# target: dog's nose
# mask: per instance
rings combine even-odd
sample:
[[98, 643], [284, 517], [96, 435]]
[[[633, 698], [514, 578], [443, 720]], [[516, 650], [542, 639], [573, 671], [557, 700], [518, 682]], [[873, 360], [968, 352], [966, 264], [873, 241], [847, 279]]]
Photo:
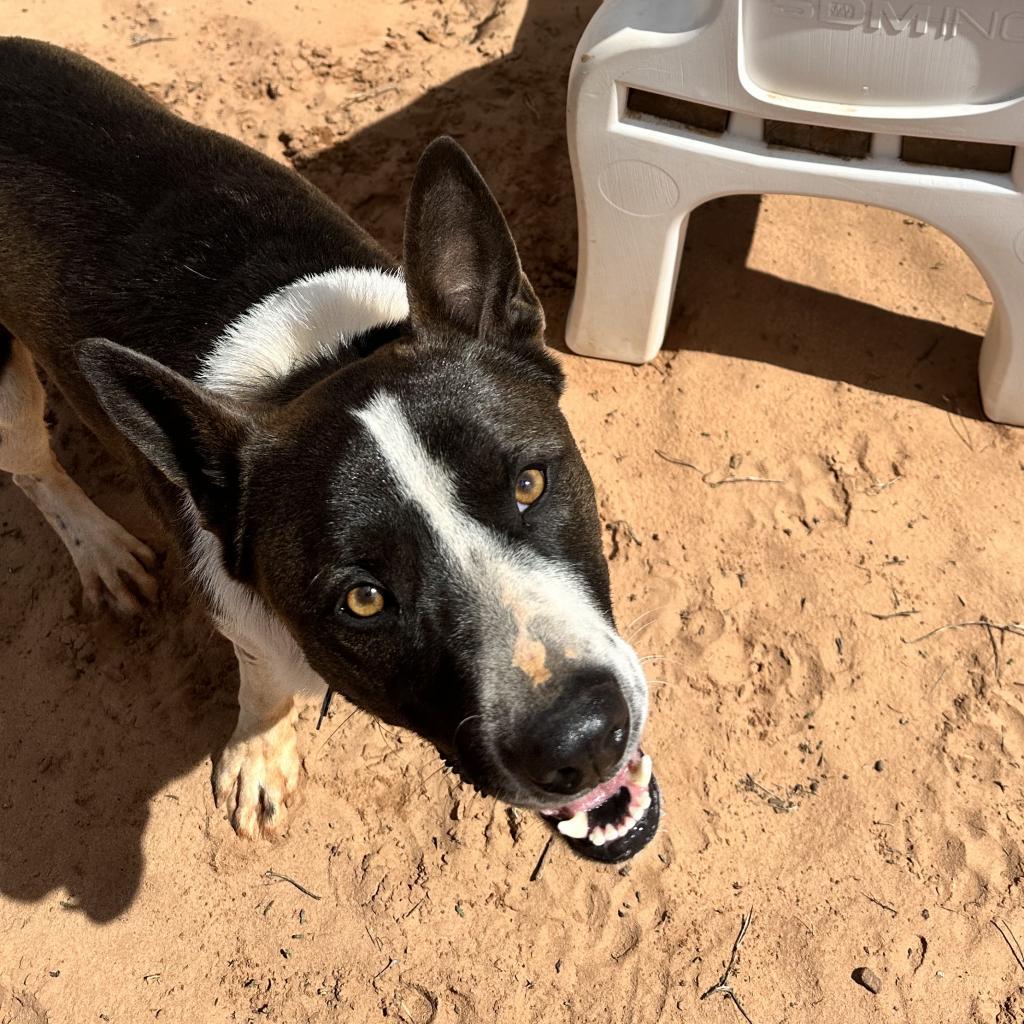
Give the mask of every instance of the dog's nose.
[[602, 675], [596, 679], [592, 676], [572, 680], [557, 703], [537, 715], [526, 725], [518, 759], [521, 770], [540, 788], [554, 795], [567, 795], [590, 789], [611, 776], [624, 753], [630, 730], [630, 714], [620, 686], [614, 678]]

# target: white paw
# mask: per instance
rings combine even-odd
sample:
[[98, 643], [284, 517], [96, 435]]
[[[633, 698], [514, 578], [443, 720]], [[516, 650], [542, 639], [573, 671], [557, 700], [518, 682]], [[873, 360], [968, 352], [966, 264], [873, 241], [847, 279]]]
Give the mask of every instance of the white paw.
[[213, 778], [214, 795], [217, 806], [225, 809], [235, 831], [244, 838], [269, 838], [281, 835], [287, 828], [289, 807], [298, 789], [300, 765], [293, 717], [288, 715], [263, 732], [241, 738], [236, 730], [215, 767]]
[[66, 530], [61, 532], [81, 579], [85, 605], [95, 611], [105, 604], [121, 615], [139, 615], [145, 606], [156, 601], [158, 593], [157, 583], [149, 570], [156, 566], [156, 557], [151, 549], [114, 521], [96, 509], [95, 514], [68, 524]]

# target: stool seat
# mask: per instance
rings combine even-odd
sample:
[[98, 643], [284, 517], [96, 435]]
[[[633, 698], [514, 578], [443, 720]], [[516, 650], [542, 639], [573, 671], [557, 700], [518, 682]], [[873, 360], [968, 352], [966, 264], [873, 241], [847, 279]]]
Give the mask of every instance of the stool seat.
[[960, 6], [883, 0], [604, 0], [581, 39], [569, 74], [568, 131], [579, 221], [578, 276], [567, 325], [567, 344], [574, 352], [634, 363], [651, 360], [661, 347], [674, 292], [689, 213], [709, 199], [735, 194], [796, 194], [875, 204], [930, 223], [948, 234], [974, 261], [993, 294], [993, 311], [980, 356], [979, 375], [984, 411], [993, 420], [1024, 426], [1024, 32], [1024, 11], [994, 9], [987, 0], [962, 0]]

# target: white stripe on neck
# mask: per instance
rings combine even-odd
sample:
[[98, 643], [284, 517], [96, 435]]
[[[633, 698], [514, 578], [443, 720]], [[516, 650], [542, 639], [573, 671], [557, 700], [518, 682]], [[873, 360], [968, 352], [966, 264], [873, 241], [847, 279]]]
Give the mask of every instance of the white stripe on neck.
[[409, 317], [405, 280], [399, 272], [347, 267], [303, 277], [262, 299], [229, 325], [205, 360], [197, 380], [214, 392], [234, 395], [243, 394], [262, 383], [283, 377], [297, 368], [320, 357], [333, 355], [354, 337], [374, 327], [395, 324]]

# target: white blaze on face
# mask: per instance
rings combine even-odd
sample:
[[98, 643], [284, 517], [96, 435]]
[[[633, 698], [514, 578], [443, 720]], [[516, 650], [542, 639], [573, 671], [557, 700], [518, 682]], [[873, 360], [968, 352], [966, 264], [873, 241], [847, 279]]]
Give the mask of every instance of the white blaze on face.
[[[603, 667], [617, 675], [630, 708], [636, 742], [646, 716], [646, 686], [636, 655], [616, 633], [590, 597], [580, 577], [570, 568], [524, 547], [517, 547], [469, 515], [459, 502], [454, 481], [444, 466], [431, 457], [411, 426], [396, 396], [382, 391], [355, 414], [368, 431], [385, 460], [402, 497], [416, 507], [423, 516], [444, 559], [451, 586], [478, 611], [482, 638], [482, 678], [485, 683], [509, 676], [508, 668], [518, 668], [537, 686], [551, 679], [551, 653], [564, 660], [579, 661], [580, 666]], [[486, 706], [491, 695], [485, 692], [480, 695]]]

